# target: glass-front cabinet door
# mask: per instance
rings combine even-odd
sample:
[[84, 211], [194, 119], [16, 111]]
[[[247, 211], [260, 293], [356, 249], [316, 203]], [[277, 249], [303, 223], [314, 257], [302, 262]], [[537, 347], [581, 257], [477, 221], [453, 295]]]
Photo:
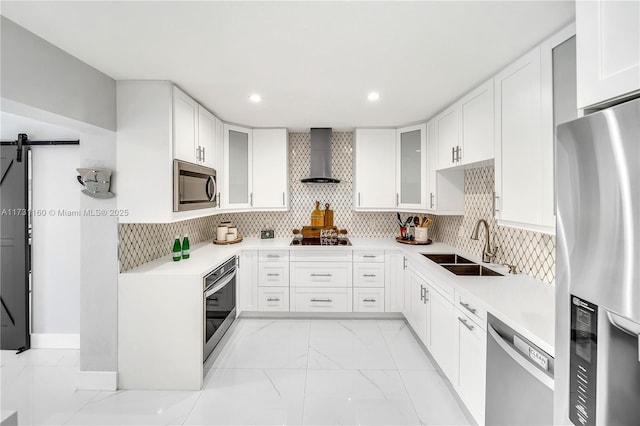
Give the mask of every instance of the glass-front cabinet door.
[[221, 204], [223, 208], [249, 208], [252, 204], [252, 135], [251, 129], [224, 124], [224, 133], [224, 191], [221, 195]]
[[426, 169], [427, 160], [426, 137], [426, 124], [422, 124], [397, 129], [397, 174], [396, 178], [397, 186], [397, 207], [401, 209], [426, 209], [427, 174]]

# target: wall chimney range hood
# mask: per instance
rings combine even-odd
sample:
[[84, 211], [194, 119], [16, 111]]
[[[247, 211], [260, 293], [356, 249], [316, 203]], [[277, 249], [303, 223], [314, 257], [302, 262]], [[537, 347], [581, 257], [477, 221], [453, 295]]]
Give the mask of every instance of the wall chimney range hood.
[[331, 176], [331, 146], [332, 128], [311, 128], [311, 144], [310, 167], [310, 177], [300, 180], [304, 183], [339, 183], [340, 179], [336, 179]]

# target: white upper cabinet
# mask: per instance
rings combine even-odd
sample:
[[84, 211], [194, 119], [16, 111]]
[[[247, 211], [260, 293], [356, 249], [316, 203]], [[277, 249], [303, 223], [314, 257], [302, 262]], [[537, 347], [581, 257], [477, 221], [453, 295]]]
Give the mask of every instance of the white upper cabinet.
[[278, 210], [287, 210], [288, 203], [288, 134], [286, 129], [252, 129], [252, 160], [253, 167], [252, 176], [253, 180], [252, 189], [253, 194], [252, 207], [261, 209]]
[[427, 180], [427, 176], [426, 167], [427, 163], [426, 128], [426, 124], [417, 125], [398, 129], [396, 139], [397, 143], [396, 158], [396, 204], [399, 209], [407, 209], [408, 211], [419, 210], [426, 210], [427, 206], [426, 194]]
[[221, 204], [223, 209], [226, 208], [232, 209], [237, 208], [251, 208], [252, 202], [252, 130], [248, 128], [225, 124], [224, 129], [224, 190], [221, 195]]
[[437, 170], [438, 166], [438, 145], [437, 123], [434, 118], [426, 124], [427, 134], [427, 145], [428, 149], [427, 162], [428, 177], [427, 182], [428, 186], [427, 191], [427, 212], [439, 215], [464, 215], [464, 170], [460, 169], [452, 170]]
[[495, 158], [494, 157], [494, 81], [491, 79], [479, 87], [468, 94], [460, 101], [461, 125], [461, 144], [458, 154], [458, 159], [461, 164], [470, 164]]
[[526, 226], [543, 226], [542, 195], [543, 174], [553, 172], [552, 164], [542, 164], [542, 155], [543, 145], [553, 143], [542, 132], [542, 116], [549, 111], [543, 111], [541, 64], [541, 48], [538, 46], [505, 69], [495, 77], [496, 113], [496, 162], [495, 173], [496, 205], [497, 217], [499, 221]]
[[480, 162], [494, 158], [494, 97], [493, 78], [472, 91], [434, 118], [438, 143], [438, 169], [443, 169]]
[[576, 1], [577, 57], [577, 86], [578, 108], [585, 108], [618, 98], [640, 90], [640, 1], [623, 1], [596, 0], [592, 1]]
[[173, 147], [174, 149], [173, 158], [193, 163], [197, 163], [199, 158], [197, 154], [198, 150], [198, 123], [199, 107], [198, 103], [181, 90], [174, 86], [173, 89]]
[[211, 168], [216, 168], [215, 156], [216, 154], [216, 117], [199, 104], [198, 107], [198, 136], [196, 150], [196, 159], [198, 163]]
[[[553, 49], [575, 35], [572, 26], [564, 29], [508, 66], [495, 77], [495, 190], [494, 209], [499, 225], [521, 228], [551, 234], [555, 232], [554, 188], [554, 89], [553, 72], [554, 62]], [[575, 75], [575, 71], [565, 66], [572, 61], [561, 61], [565, 68], [562, 73], [565, 77]], [[572, 84], [570, 78], [564, 78], [564, 84]], [[564, 110], [572, 108], [564, 106]]]
[[460, 149], [460, 104], [457, 103], [451, 106], [434, 118], [435, 126], [435, 130], [438, 142], [438, 168], [442, 169], [458, 165], [458, 161]]
[[358, 211], [396, 209], [396, 129], [355, 129], [354, 176], [354, 209]]

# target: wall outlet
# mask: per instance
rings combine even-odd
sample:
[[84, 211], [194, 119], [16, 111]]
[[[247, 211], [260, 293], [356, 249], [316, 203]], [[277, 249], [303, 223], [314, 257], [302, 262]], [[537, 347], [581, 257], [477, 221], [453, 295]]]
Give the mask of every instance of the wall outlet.
[[458, 229], [458, 237], [463, 238], [465, 235], [464, 228], [461, 224]]

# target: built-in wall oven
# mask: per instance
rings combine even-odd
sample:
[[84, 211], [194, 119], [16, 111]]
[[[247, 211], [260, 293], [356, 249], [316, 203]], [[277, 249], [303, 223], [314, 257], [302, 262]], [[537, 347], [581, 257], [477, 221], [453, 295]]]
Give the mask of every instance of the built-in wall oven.
[[237, 258], [234, 257], [204, 277], [204, 361], [208, 360], [207, 359], [235, 319], [236, 315], [236, 288]]
[[214, 169], [178, 160], [173, 160], [173, 182], [174, 186], [173, 191], [174, 196], [173, 211], [182, 211], [199, 209], [217, 207], [217, 202], [218, 198], [216, 169]]

